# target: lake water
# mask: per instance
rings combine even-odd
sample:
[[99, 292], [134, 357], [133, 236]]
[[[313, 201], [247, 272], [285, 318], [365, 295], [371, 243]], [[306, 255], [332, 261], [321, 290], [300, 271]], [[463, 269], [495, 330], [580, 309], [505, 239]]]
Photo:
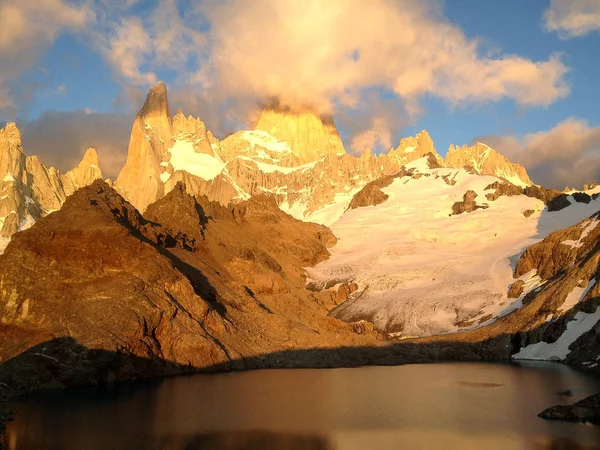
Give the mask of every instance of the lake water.
[[4, 441], [6, 449], [103, 449], [222, 449], [226, 450], [365, 449], [573, 449], [600, 448], [600, 428], [588, 425], [546, 421], [536, 416], [542, 409], [560, 403], [570, 403], [600, 390], [600, 379], [559, 365], [520, 366], [482, 363], [447, 363], [441, 364], [318, 370], [267, 370], [250, 372], [176, 377], [156, 381], [120, 384], [100, 389], [90, 388], [35, 394], [10, 404], [17, 417], [9, 426]]

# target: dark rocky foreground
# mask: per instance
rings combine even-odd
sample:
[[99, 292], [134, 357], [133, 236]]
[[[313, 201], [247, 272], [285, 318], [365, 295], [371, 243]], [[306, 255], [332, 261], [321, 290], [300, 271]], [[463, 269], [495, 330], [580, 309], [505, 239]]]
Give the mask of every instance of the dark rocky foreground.
[[554, 420], [561, 420], [575, 422], [591, 423], [595, 425], [600, 425], [600, 394], [595, 394], [584, 399], [572, 405], [558, 405], [548, 408], [540, 413], [539, 416], [545, 419]]

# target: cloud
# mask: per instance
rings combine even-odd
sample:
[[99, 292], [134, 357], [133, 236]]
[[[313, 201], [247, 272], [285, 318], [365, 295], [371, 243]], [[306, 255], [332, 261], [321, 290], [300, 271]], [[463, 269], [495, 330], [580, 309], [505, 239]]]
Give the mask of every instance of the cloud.
[[[143, 14], [138, 11], [131, 12], [137, 1], [119, 2], [104, 2], [99, 5], [98, 14], [101, 18], [100, 23], [91, 33], [93, 41], [120, 79], [130, 83], [146, 85], [156, 83], [157, 79], [155, 71], [161, 67], [173, 70], [186, 69], [187, 63], [193, 63], [201, 56], [204, 45], [204, 34], [188, 24], [183, 18], [174, 0], [158, 0], [157, 6], [152, 10]], [[187, 21], [192, 20], [192, 16], [186, 13]]]
[[0, 112], [10, 116], [16, 115], [17, 109], [19, 87], [12, 84], [25, 71], [31, 68], [40, 55], [42, 51], [54, 42], [60, 33], [66, 30], [73, 31], [81, 31], [85, 25], [93, 16], [88, 4], [72, 4], [62, 0], [3, 0], [0, 4], [0, 61], [4, 61], [0, 66]]
[[371, 118], [370, 127], [359, 132], [353, 136], [351, 143], [351, 149], [354, 154], [359, 155], [367, 148], [374, 149], [378, 147], [389, 149], [392, 144], [392, 136], [387, 121], [380, 117]]
[[388, 89], [405, 102], [408, 111], [414, 115], [420, 111], [419, 99], [427, 94], [439, 97], [454, 105], [466, 102], [483, 102], [510, 99], [522, 106], [545, 106], [568, 95], [570, 89], [563, 78], [568, 70], [558, 55], [549, 55], [548, 60], [536, 61], [509, 54], [480, 55], [477, 40], [467, 38], [461, 29], [445, 18], [439, 2], [410, 0], [374, 0], [368, 3], [358, 0], [256, 0], [249, 9], [246, 0], [209, 0], [193, 4], [182, 14], [174, 0], [159, 0], [155, 9], [144, 15], [128, 13], [126, 8], [118, 13], [105, 13], [109, 33], [98, 33], [97, 44], [117, 74], [132, 83], [145, 84], [155, 82], [157, 70], [168, 68], [178, 74], [177, 82], [189, 84], [206, 93], [213, 103], [244, 99], [263, 100], [274, 97], [289, 105], [312, 105], [321, 112], [331, 112], [340, 107], [356, 107], [363, 90], [380, 87]]
[[389, 93], [374, 89], [364, 91], [356, 101], [360, 107], [353, 109], [343, 109], [336, 114], [335, 119], [341, 131], [344, 142], [350, 142], [350, 151], [356, 155], [362, 154], [368, 146], [373, 152], [388, 151], [393, 145], [393, 136], [399, 135], [404, 128], [411, 124], [407, 105], [402, 100], [389, 97]]
[[133, 118], [132, 115], [102, 114], [87, 110], [77, 110], [70, 112], [47, 111], [36, 120], [19, 125], [21, 131], [23, 147], [26, 154], [31, 155], [38, 155], [44, 164], [58, 168], [63, 173], [77, 165], [88, 147], [93, 147], [97, 149], [99, 157], [99, 163], [105, 177], [115, 178], [125, 162]]
[[567, 185], [581, 188], [583, 184], [593, 181], [600, 182], [600, 126], [590, 127], [587, 121], [570, 117], [549, 130], [533, 133], [522, 136], [487, 136], [479, 137], [473, 140], [485, 143], [506, 156], [513, 161], [522, 164], [528, 171], [533, 181], [544, 186], [562, 189]]
[[545, 30], [558, 32], [561, 38], [581, 37], [591, 32], [600, 30], [600, 1], [596, 0], [551, 0], [550, 7], [544, 12]]

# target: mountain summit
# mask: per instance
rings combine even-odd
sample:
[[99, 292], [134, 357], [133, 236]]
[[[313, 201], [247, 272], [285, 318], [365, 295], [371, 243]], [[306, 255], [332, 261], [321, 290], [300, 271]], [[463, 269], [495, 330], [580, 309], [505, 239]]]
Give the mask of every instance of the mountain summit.
[[342, 155], [346, 153], [342, 141], [331, 116], [320, 116], [311, 110], [295, 111], [291, 109], [279, 106], [267, 106], [262, 112], [254, 128], [256, 130], [268, 133], [280, 142], [285, 142], [296, 155], [302, 164], [314, 161], [327, 155]]
[[17, 232], [28, 228], [41, 217], [60, 208], [67, 197], [79, 188], [91, 184], [94, 180], [103, 178], [98, 163], [98, 157], [95, 149], [91, 148], [87, 150], [82, 160], [76, 168], [63, 175], [56, 169], [52, 167], [46, 167], [37, 156], [26, 156], [22, 148], [20, 132], [15, 123], [8, 123], [0, 132], [0, 252], [4, 249], [10, 236]]
[[477, 174], [496, 176], [504, 179], [515, 185], [523, 187], [532, 185], [533, 183], [529, 177], [525, 168], [519, 164], [513, 163], [507, 158], [490, 147], [482, 143], [478, 142], [472, 146], [450, 146], [445, 161], [447, 167], [459, 168], [467, 166], [471, 167]]

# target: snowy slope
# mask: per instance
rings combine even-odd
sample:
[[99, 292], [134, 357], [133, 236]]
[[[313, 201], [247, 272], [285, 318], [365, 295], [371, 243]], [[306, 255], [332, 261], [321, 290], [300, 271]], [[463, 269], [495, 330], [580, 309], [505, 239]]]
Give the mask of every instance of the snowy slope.
[[[353, 280], [359, 284], [359, 291], [349, 300], [333, 311], [333, 315], [347, 321], [366, 319], [372, 321], [378, 329], [400, 337], [418, 336], [445, 333], [476, 326], [519, 306], [520, 299], [508, 299], [506, 295], [509, 285], [515, 281], [512, 277], [513, 265], [525, 247], [536, 242], [552, 231], [572, 225], [600, 209], [600, 202], [577, 203], [559, 212], [547, 213], [541, 201], [521, 195], [510, 197], [503, 196], [495, 201], [487, 201], [485, 187], [497, 181], [496, 177], [472, 175], [462, 169], [428, 169], [424, 158], [410, 165], [419, 172], [429, 176], [398, 178], [383, 190], [390, 198], [382, 204], [349, 211], [330, 227], [339, 240], [332, 250], [332, 257], [316, 267], [307, 269], [310, 278], [318, 283], [333, 279], [341, 281]], [[476, 191], [478, 204], [487, 203], [489, 208], [451, 216], [453, 202], [461, 201], [467, 189]], [[536, 211], [531, 217], [525, 218], [522, 212], [529, 209]], [[451, 186], [443, 177], [457, 182]]]

